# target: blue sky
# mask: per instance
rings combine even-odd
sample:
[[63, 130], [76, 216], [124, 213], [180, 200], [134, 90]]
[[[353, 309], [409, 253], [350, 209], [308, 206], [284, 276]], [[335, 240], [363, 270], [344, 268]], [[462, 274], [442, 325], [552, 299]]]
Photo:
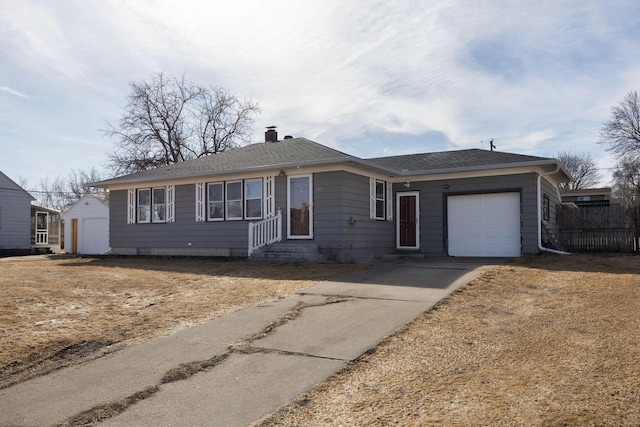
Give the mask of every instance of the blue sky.
[[101, 133], [106, 121], [117, 121], [125, 104], [130, 82], [146, 80], [159, 71], [183, 75], [197, 84], [222, 87], [258, 102], [262, 111], [255, 124], [255, 142], [263, 141], [264, 126], [277, 125], [280, 135], [303, 136], [354, 155], [367, 157], [470, 148], [487, 148], [492, 137], [500, 151], [549, 156], [559, 151], [590, 152], [608, 178], [616, 161], [597, 144], [600, 126], [609, 116], [610, 110], [628, 91], [640, 89], [640, 15], [635, 1], [437, 1], [303, 0], [210, 2], [205, 0], [57, 1], [0, 0], [0, 170], [16, 181], [24, 177], [34, 186], [42, 177], [66, 176], [72, 169], [103, 168], [112, 142]]

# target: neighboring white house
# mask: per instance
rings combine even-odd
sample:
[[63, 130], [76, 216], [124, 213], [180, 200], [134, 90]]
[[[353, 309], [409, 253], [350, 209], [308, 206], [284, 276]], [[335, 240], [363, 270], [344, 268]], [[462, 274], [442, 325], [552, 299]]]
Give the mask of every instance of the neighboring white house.
[[108, 199], [102, 195], [85, 194], [82, 198], [62, 214], [65, 221], [65, 229], [64, 233], [65, 249], [67, 253], [84, 254], [103, 254], [110, 251], [109, 240], [109, 214]]

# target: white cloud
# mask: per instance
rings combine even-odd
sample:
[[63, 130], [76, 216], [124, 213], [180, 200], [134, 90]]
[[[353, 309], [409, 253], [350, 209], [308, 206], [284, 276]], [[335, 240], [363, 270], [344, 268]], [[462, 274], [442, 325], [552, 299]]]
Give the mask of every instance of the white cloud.
[[29, 96], [10, 87], [6, 86], [0, 86], [0, 91], [2, 91], [21, 98], [27, 99], [31, 98]]
[[[598, 126], [621, 97], [636, 84], [640, 64], [640, 32], [633, 3], [619, 2], [474, 2], [451, 0], [441, 2], [337, 0], [263, 2], [244, 0], [230, 2], [150, 0], [108, 1], [94, 2], [58, 2], [24, 1], [8, 3], [0, 17], [0, 56], [7, 67], [0, 74], [5, 88], [18, 87], [42, 97], [48, 83], [56, 87], [56, 93], [71, 93], [88, 104], [83, 131], [81, 118], [72, 118], [81, 139], [93, 139], [96, 123], [109, 118], [124, 104], [128, 81], [146, 79], [158, 71], [183, 74], [199, 83], [222, 86], [259, 102], [264, 113], [258, 122], [256, 138], [261, 138], [263, 125], [277, 125], [282, 133], [308, 137], [330, 145], [377, 135], [411, 135], [406, 141], [417, 147], [420, 135], [438, 147], [457, 148], [477, 147], [492, 138], [510, 150], [535, 154], [559, 144], [590, 144], [595, 147]], [[26, 74], [38, 84], [24, 84], [19, 77]], [[383, 150], [403, 148], [384, 144]]]

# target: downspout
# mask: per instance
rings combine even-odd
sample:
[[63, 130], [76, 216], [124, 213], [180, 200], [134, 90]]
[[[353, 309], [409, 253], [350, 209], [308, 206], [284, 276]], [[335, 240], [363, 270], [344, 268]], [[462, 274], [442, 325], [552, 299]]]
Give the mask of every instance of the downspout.
[[[538, 235], [537, 239], [538, 243], [538, 250], [563, 255], [571, 255], [571, 253], [563, 251], [547, 248], [542, 246], [542, 214], [541, 191], [541, 180], [543, 176], [547, 176], [555, 174], [560, 171], [560, 166], [558, 163], [555, 170], [547, 173], [539, 174], [537, 178], [537, 195], [538, 207], [537, 211], [538, 225]], [[557, 191], [559, 199], [560, 201], [560, 196], [559, 191]]]

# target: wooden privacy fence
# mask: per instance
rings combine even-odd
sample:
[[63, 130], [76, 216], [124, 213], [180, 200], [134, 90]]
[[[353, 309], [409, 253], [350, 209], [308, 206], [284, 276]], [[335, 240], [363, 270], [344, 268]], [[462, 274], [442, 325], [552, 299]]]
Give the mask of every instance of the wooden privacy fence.
[[629, 253], [640, 252], [640, 207], [626, 208], [619, 205], [606, 205], [604, 206], [582, 206], [578, 208], [563, 207], [560, 212], [559, 219], [560, 241], [563, 249], [572, 252], [620, 252]]

